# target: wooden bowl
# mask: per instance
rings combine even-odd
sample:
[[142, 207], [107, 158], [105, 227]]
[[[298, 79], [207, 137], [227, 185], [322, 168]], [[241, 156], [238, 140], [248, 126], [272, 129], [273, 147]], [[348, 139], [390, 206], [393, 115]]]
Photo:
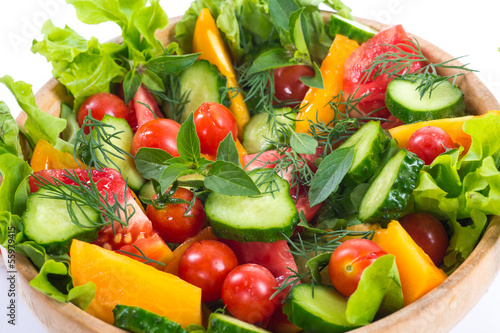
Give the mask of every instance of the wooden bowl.
[[[447, 331], [459, 322], [472, 308], [486, 291], [496, 275], [500, 265], [500, 217], [494, 215], [484, 236], [470, 256], [462, 265], [439, 286], [417, 301], [391, 315], [366, 326], [352, 331], [357, 333], [366, 332], [428, 332]], [[30, 287], [29, 283], [38, 273], [30, 261], [19, 254], [16, 260], [20, 293], [33, 313], [50, 332], [70, 332], [74, 333], [85, 332], [125, 332], [90, 315], [70, 303], [60, 303], [42, 294]], [[474, 114], [482, 114], [490, 110], [500, 109], [500, 106], [492, 94], [474, 74], [469, 72], [456, 81], [464, 93], [467, 110]], [[36, 94], [36, 100], [39, 107], [45, 112], [58, 116], [61, 101], [70, 101], [65, 88], [52, 77]], [[433, 62], [441, 62], [452, 58], [448, 53], [418, 37], [423, 53]], [[158, 33], [158, 38], [166, 43], [174, 38], [174, 27], [179, 18], [174, 18], [166, 29]], [[385, 25], [372, 21], [360, 19], [360, 21], [379, 30], [385, 28]], [[17, 120], [22, 126], [27, 116], [22, 113]], [[448, 75], [454, 72], [453, 68], [439, 72]], [[324, 18], [328, 20], [329, 14], [324, 12]]]

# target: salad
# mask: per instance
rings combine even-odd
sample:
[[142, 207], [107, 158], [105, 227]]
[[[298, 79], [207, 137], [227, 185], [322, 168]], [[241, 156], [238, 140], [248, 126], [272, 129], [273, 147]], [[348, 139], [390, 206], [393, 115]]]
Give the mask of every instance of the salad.
[[[436, 69], [447, 64], [428, 64], [417, 43], [398, 25], [379, 33], [353, 21], [349, 9], [339, 2], [325, 1], [338, 12], [324, 23], [315, 1], [195, 1], [176, 27], [177, 42], [161, 47], [153, 33], [167, 25], [168, 19], [156, 1], [113, 8], [101, 13], [93, 1], [73, 3], [81, 20], [87, 23], [115, 21], [123, 28], [124, 44], [100, 44], [94, 39], [88, 41], [69, 28], [60, 29], [47, 22], [44, 26], [45, 39], [35, 42], [32, 49], [52, 62], [54, 75], [75, 99], [61, 107], [61, 119], [46, 115], [38, 109], [28, 85], [5, 76], [0, 80], [11, 90], [29, 118], [20, 130], [2, 104], [2, 197], [8, 198], [2, 206], [2, 230], [15, 229], [16, 251], [29, 256], [40, 271], [31, 286], [61, 301], [71, 301], [97, 317], [132, 331], [158, 320], [171, 329], [220, 331], [224, 329], [258, 331], [330, 330], [343, 331], [359, 327], [413, 302], [442, 282], [472, 251], [487, 226], [487, 215], [497, 215], [498, 143], [491, 139], [498, 129], [498, 114], [466, 118], [462, 92], [452, 83], [455, 77], [439, 77]], [[18, 139], [19, 130], [31, 149], [25, 156]], [[201, 303], [212, 312], [208, 323], [202, 322]], [[252, 292], [252, 282], [266, 286], [259, 296]], [[430, 235], [437, 245], [418, 239], [423, 234]], [[349, 258], [365, 258], [351, 266]], [[241, 290], [242, 279], [251, 286]], [[160, 294], [169, 301], [157, 301]]]

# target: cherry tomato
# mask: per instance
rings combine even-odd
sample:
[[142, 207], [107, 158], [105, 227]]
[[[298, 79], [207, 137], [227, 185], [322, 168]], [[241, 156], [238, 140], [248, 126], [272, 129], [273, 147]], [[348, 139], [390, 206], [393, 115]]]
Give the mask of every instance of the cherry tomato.
[[449, 244], [447, 233], [441, 222], [433, 216], [425, 213], [413, 213], [404, 216], [400, 222], [401, 225], [413, 239], [433, 261], [436, 266], [440, 265], [444, 257]]
[[406, 149], [414, 153], [428, 165], [432, 163], [436, 157], [445, 152], [447, 148], [454, 148], [454, 144], [450, 136], [441, 128], [433, 126], [427, 126], [419, 129], [412, 134], [409, 139], [407, 144]]
[[213, 240], [203, 240], [198, 242], [194, 242], [181, 257], [179, 264], [179, 277], [184, 280], [202, 289], [202, 302], [208, 302], [215, 301], [221, 298], [221, 290], [226, 277], [234, 268], [238, 266], [238, 261], [233, 251], [226, 245], [220, 242]]
[[214, 102], [204, 102], [194, 113], [194, 122], [196, 126], [196, 131], [200, 141], [200, 145], [201, 153], [211, 156], [216, 156], [218, 147], [221, 141], [231, 132], [234, 140], [236, 140], [238, 132], [237, 122], [229, 109], [222, 105]]
[[[153, 224], [153, 227], [165, 242], [170, 243], [182, 243], [187, 239], [196, 235], [201, 230], [205, 217], [205, 212], [201, 200], [196, 198], [193, 207], [187, 212], [189, 204], [184, 203], [168, 204], [162, 209], [156, 209], [151, 205], [147, 205], [146, 214]], [[187, 189], [179, 187], [172, 196], [172, 198], [182, 199], [189, 202], [193, 199], [193, 193]]]
[[163, 149], [175, 157], [180, 156], [177, 149], [177, 136], [181, 125], [172, 120], [163, 118], [153, 120], [146, 123], [138, 129], [133, 138], [131, 150], [134, 157], [139, 149], [140, 148], [145, 147]]
[[233, 316], [239, 319], [252, 324], [260, 323], [270, 318], [279, 302], [277, 297], [270, 298], [275, 292], [278, 284], [272, 273], [266, 268], [260, 265], [254, 264], [244, 264], [237, 267], [229, 273], [224, 282], [222, 288], [222, 299], [228, 310]]
[[85, 118], [89, 113], [91, 109], [92, 117], [98, 120], [102, 120], [105, 114], [118, 118], [128, 119], [129, 111], [126, 104], [117, 96], [113, 94], [109, 93], [97, 93], [87, 98], [80, 107], [77, 117], [78, 122], [81, 128], [83, 124]]
[[300, 79], [302, 77], [313, 76], [315, 75], [314, 71], [311, 67], [304, 65], [293, 65], [289, 66], [281, 67], [273, 70], [274, 82], [274, 90], [275, 88], [274, 96], [280, 101], [297, 101], [297, 103], [289, 106], [292, 107], [298, 106], [303, 99], [309, 89]]
[[328, 267], [330, 279], [334, 287], [343, 295], [347, 297], [351, 296], [357, 288], [361, 277], [362, 272], [378, 258], [387, 254], [379, 245], [368, 239], [351, 239], [341, 244], [332, 254]]
[[[388, 83], [392, 80], [385, 75], [381, 75], [374, 78], [372, 73], [368, 78], [364, 79], [366, 72], [364, 71], [374, 60], [378, 56], [390, 51], [397, 51], [391, 45], [405, 44], [409, 45], [409, 37], [401, 25], [397, 25], [390, 28], [384, 29], [354, 51], [345, 63], [343, 81], [344, 99], [353, 94], [355, 98], [363, 98], [357, 105], [357, 109], [366, 114], [376, 110], [381, 109], [370, 116], [387, 118], [391, 116], [385, 104], [385, 94]], [[420, 62], [412, 63], [410, 71], [414, 72], [422, 67]], [[404, 52], [416, 53], [409, 48], [404, 48]]]

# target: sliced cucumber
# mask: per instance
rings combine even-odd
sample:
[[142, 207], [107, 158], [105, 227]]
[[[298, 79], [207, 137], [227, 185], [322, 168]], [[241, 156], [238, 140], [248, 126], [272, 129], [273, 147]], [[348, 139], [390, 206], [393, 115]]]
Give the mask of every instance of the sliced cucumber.
[[[136, 191], [140, 189], [145, 182], [145, 180], [136, 168], [134, 158], [130, 155], [113, 156], [112, 153], [116, 153], [116, 151], [110, 144], [103, 142], [102, 150], [112, 152], [107, 155], [111, 161], [105, 162], [100, 150], [96, 150], [96, 154], [99, 160], [103, 162], [107, 167], [115, 169], [119, 171], [123, 177], [123, 178], [127, 180], [127, 184], [132, 190]], [[110, 134], [117, 132], [121, 132], [118, 136], [111, 139], [111, 143], [130, 154], [131, 152], [131, 147], [134, 134], [126, 119], [116, 118], [106, 114], [101, 121], [105, 124], [113, 126], [115, 128], [106, 128], [105, 131]], [[94, 136], [97, 136], [96, 131], [93, 131]]]
[[73, 239], [78, 239], [83, 241], [92, 242], [97, 239], [98, 228], [94, 226], [87, 220], [86, 216], [95, 222], [99, 222], [99, 211], [90, 207], [82, 206], [78, 209], [77, 204], [73, 203], [72, 208], [80, 224], [84, 226], [89, 226], [84, 228], [73, 223], [68, 212], [68, 208], [65, 200], [57, 200], [41, 197], [44, 195], [50, 195], [49, 191], [44, 188], [40, 188], [37, 192], [30, 195], [27, 201], [27, 208], [22, 216], [22, 220], [24, 227], [24, 232], [27, 238], [34, 241], [45, 248], [48, 254], [57, 255], [64, 254], [68, 252]]
[[425, 163], [416, 156], [416, 155], [403, 149], [401, 149], [387, 162], [380, 173], [374, 180], [363, 197], [359, 209], [358, 219], [363, 222], [381, 222], [381, 224], [386, 224], [394, 219], [398, 219], [408, 203], [409, 197], [416, 185], [419, 173]]
[[[213, 191], [209, 194], [205, 203], [205, 211], [208, 218], [210, 219], [214, 235], [220, 238], [234, 240], [242, 242], [273, 242], [284, 239], [291, 236], [299, 220], [297, 211], [294, 202], [289, 193], [289, 184], [286, 180], [276, 177], [276, 185], [273, 185], [273, 189], [278, 189], [270, 193], [264, 193], [267, 184], [261, 185], [261, 190], [264, 194], [254, 197], [234, 196], [224, 195]], [[258, 179], [260, 172], [255, 172], [250, 175], [254, 180]]]
[[331, 37], [333, 37], [338, 34], [342, 35], [350, 39], [354, 40], [360, 44], [365, 42], [374, 36], [378, 31], [357, 21], [351, 20], [343, 17], [337, 14], [332, 14], [330, 18], [329, 27], [329, 33]]
[[188, 333], [188, 331], [179, 324], [170, 320], [163, 316], [158, 315], [154, 313], [139, 307], [121, 305], [117, 304], [113, 310], [114, 317], [114, 321], [113, 325], [131, 332], [138, 333], [162, 333], [166, 332], [171, 333]]
[[291, 108], [285, 107], [287, 108], [274, 109], [274, 116], [264, 112], [254, 115], [246, 126], [243, 133], [243, 146], [249, 154], [257, 153], [272, 148], [271, 140], [277, 142], [282, 141], [285, 136], [284, 133], [295, 130], [295, 122], [294, 120], [295, 114], [291, 114]]
[[283, 311], [291, 322], [308, 332], [312, 333], [333, 332], [345, 332], [357, 327], [349, 323], [346, 318], [347, 299], [339, 293], [332, 287], [316, 284], [313, 286], [310, 284], [300, 284], [291, 289], [284, 304]]
[[364, 182], [378, 169], [385, 150], [390, 139], [385, 134], [378, 121], [370, 121], [364, 125], [338, 148], [355, 146], [354, 154], [354, 158], [351, 166], [343, 181], [345, 186], [353, 186]]
[[204, 102], [215, 102], [229, 106], [229, 101], [228, 96], [226, 93], [226, 80], [225, 76], [221, 75], [216, 66], [211, 64], [205, 60], [199, 60], [183, 71], [180, 75], [180, 95], [188, 94], [188, 103], [186, 103], [181, 117], [180, 122], [184, 122], [190, 114], [197, 110]]
[[421, 78], [413, 82], [402, 79], [394, 79], [389, 83], [386, 94], [386, 105], [390, 113], [406, 124], [430, 120], [464, 116], [465, 106], [463, 94], [461, 90], [455, 85], [448, 81], [444, 81], [434, 88], [430, 96], [427, 91], [422, 98], [417, 88], [422, 82]]
[[266, 333], [270, 332], [254, 325], [245, 322], [230, 316], [219, 313], [214, 312], [209, 316], [208, 324], [207, 333], [250, 333], [254, 332]]

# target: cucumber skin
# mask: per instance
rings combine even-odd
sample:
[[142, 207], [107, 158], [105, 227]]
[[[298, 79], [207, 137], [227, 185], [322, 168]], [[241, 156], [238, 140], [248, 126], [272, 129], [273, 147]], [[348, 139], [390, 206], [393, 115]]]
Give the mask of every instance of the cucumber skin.
[[[357, 27], [349, 24], [344, 21], [337, 16], [339, 15], [332, 14], [330, 18], [329, 24], [329, 28], [328, 32], [331, 37], [334, 38], [336, 34], [340, 34], [361, 44], [367, 41], [375, 35], [377, 31], [373, 32], [364, 31]], [[355, 22], [358, 24], [363, 26], [365, 25], [359, 22]], [[370, 27], [366, 27], [367, 29], [371, 29]]]
[[[212, 227], [212, 232], [217, 238], [228, 239], [243, 242], [258, 242], [271, 243], [280, 240], [284, 240], [288, 237], [291, 237], [299, 221], [299, 216], [296, 208], [290, 222], [287, 226], [280, 227], [256, 228], [236, 226], [229, 225], [227, 221], [221, 221], [215, 216], [213, 207], [224, 203], [231, 205], [226, 201], [231, 200], [232, 196], [222, 195], [212, 191], [208, 196], [205, 205], [205, 211]], [[283, 195], [289, 196], [286, 204], [295, 207], [293, 200], [289, 194], [289, 182], [278, 177], [277, 180], [280, 184], [280, 192], [285, 191]], [[250, 202], [247, 209], [255, 209]], [[252, 200], [252, 198], [244, 197], [238, 197], [242, 200], [248, 199]], [[272, 218], [272, 212], [269, 212], [269, 217]], [[277, 195], [282, 195], [278, 193]]]
[[[390, 96], [391, 87], [405, 80], [395, 79], [389, 83], [387, 88], [386, 99], [385, 97], [386, 106], [392, 115], [401, 120], [404, 124], [408, 124], [438, 119], [461, 117], [465, 115], [465, 108], [464, 95], [462, 93], [460, 98], [452, 105], [448, 107], [444, 107], [438, 110], [434, 110], [429, 112], [421, 111], [408, 111], [408, 106], [404, 105], [396, 100], [397, 99]], [[457, 87], [453, 86], [452, 89], [461, 90]], [[409, 84], [406, 80], [405, 82]]]
[[257, 332], [264, 333], [268, 331], [237, 319], [226, 315], [214, 312], [210, 316], [208, 322], [207, 333], [248, 333]]
[[[360, 207], [360, 211], [358, 217], [361, 222], [367, 222], [371, 223], [378, 222], [384, 227], [392, 220], [396, 220], [400, 218], [403, 211], [405, 209], [411, 194], [415, 188], [417, 184], [419, 174], [425, 163], [420, 159], [414, 153], [401, 149], [393, 158], [397, 156], [403, 150], [406, 154], [400, 167], [396, 179], [383, 202], [375, 212], [370, 216], [364, 217], [362, 216], [361, 207], [363, 207], [363, 199]], [[383, 172], [383, 169], [378, 177], [373, 181], [372, 185], [376, 183], [377, 180]]]
[[[300, 300], [296, 298], [295, 292], [300, 288], [307, 288], [312, 289], [311, 284], [300, 284], [292, 288], [284, 302], [283, 311], [288, 317], [289, 320], [296, 325], [301, 328], [306, 332], [311, 333], [318, 333], [329, 332], [334, 333], [347, 332], [357, 327], [339, 324], [335, 324], [327, 321], [308, 311], [308, 309], [301, 305]], [[314, 288], [329, 289], [334, 293], [339, 293], [332, 287], [315, 284]], [[337, 295], [341, 298], [344, 297], [339, 294]], [[345, 299], [346, 305], [347, 303], [347, 299]], [[327, 303], [325, 306], [329, 306]], [[345, 314], [345, 308], [344, 310], [344, 316]]]
[[[91, 243], [97, 239], [99, 228], [94, 228], [90, 229], [80, 227], [81, 231], [78, 233], [74, 233], [63, 239], [57, 240], [55, 239], [48, 243], [41, 243], [37, 239], [36, 230], [31, 231], [30, 220], [37, 217], [35, 212], [35, 216], [30, 216], [34, 213], [33, 210], [38, 209], [42, 207], [39, 200], [46, 200], [52, 202], [51, 207], [54, 207], [52, 199], [39, 198], [39, 192], [44, 191], [42, 187], [38, 192], [32, 194], [28, 197], [26, 210], [22, 216], [22, 222], [24, 226], [24, 231], [25, 235], [28, 239], [33, 241], [45, 248], [47, 254], [54, 255], [62, 255], [68, 253], [73, 239], [77, 239], [82, 241]], [[69, 219], [66, 223], [73, 224]]]
[[136, 333], [162, 333], [166, 332], [171, 333], [187, 333], [188, 331], [184, 329], [181, 325], [172, 321], [167, 318], [141, 308], [122, 305], [117, 304], [113, 310], [114, 318], [114, 326]]

